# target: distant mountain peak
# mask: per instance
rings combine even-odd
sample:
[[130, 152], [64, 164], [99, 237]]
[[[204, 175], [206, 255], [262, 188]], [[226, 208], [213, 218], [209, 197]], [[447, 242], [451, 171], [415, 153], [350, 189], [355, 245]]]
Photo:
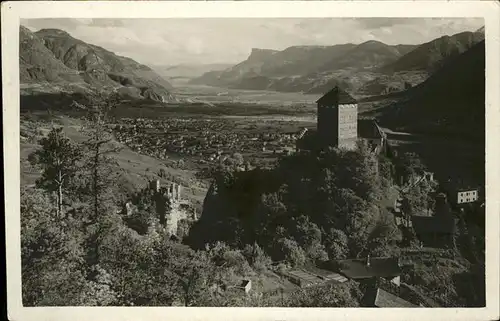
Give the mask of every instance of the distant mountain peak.
[[382, 70], [389, 72], [394, 72], [415, 70], [419, 70], [432, 72], [439, 68], [447, 58], [461, 54], [480, 41], [484, 39], [484, 34], [476, 32], [466, 32], [468, 31], [450, 35], [445, 35], [421, 45], [401, 57], [396, 61], [383, 67]]
[[392, 52], [397, 55], [397, 51], [395, 47], [389, 45], [379, 41], [375, 40], [370, 40], [357, 45], [356, 50], [379, 51], [380, 51], [380, 53], [389, 51]]
[[72, 37], [69, 33], [63, 30], [54, 28], [46, 28], [44, 29], [40, 29], [40, 30], [36, 32], [36, 34], [43, 35], [55, 35]]
[[360, 44], [360, 46], [367, 45], [381, 45], [388, 46], [388, 45], [380, 41], [374, 40], [370, 40], [366, 41]]
[[79, 87], [88, 89], [99, 88], [105, 91], [119, 88], [132, 98], [147, 98], [159, 101], [169, 101], [175, 98], [170, 94], [171, 85], [157, 74], [150, 68], [139, 63], [129, 58], [119, 56], [105, 49], [85, 42], [75, 38], [65, 31], [58, 29], [42, 29], [34, 33], [22, 25], [19, 30], [20, 40], [20, 77], [22, 83], [37, 83], [44, 82], [61, 85], [70, 88]]
[[271, 54], [271, 55], [278, 52], [279, 50], [270, 49], [256, 48], [252, 48], [252, 52], [251, 50], [250, 55], [257, 54]]
[[251, 53], [275, 53], [279, 51], [277, 50], [270, 49], [258, 48], [252, 48], [251, 51]]
[[321, 45], [297, 45], [295, 46], [288, 47], [284, 50], [286, 51], [287, 50], [296, 49], [305, 50], [322, 49], [330, 47], [331, 46]]
[[267, 49], [256, 48], [252, 48], [251, 52], [248, 58], [248, 60], [256, 60], [265, 59], [273, 55], [278, 52], [277, 50]]

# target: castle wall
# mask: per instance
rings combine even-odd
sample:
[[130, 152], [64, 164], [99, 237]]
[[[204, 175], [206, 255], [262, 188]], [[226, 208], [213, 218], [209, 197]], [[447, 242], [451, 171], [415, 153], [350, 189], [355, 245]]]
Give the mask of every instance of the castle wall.
[[165, 227], [168, 233], [173, 234], [177, 234], [179, 220], [186, 219], [188, 218], [186, 211], [180, 209], [178, 205], [179, 204], [177, 204], [173, 206], [168, 215], [167, 218], [166, 226]]
[[352, 149], [356, 148], [357, 137], [358, 105], [356, 104], [342, 104], [337, 106], [330, 106], [318, 105], [317, 120], [318, 137], [321, 141], [322, 144], [344, 148]]
[[338, 122], [338, 108], [335, 106], [330, 106], [318, 105], [317, 120], [317, 127], [318, 137], [322, 144], [337, 146], [338, 142], [338, 129], [339, 131]]
[[358, 117], [357, 108], [357, 104], [345, 104], [339, 106], [338, 129], [338, 147], [352, 149], [356, 149], [357, 133], [357, 127]]
[[153, 199], [155, 203], [156, 211], [161, 225], [163, 225], [168, 232], [172, 234], [177, 234], [178, 222], [183, 219], [187, 219], [188, 215], [186, 211], [180, 209], [179, 206], [182, 202], [181, 191], [182, 193], [182, 188], [180, 184], [174, 183], [162, 188], [159, 180], [155, 180], [150, 183], [150, 189], [155, 192]]

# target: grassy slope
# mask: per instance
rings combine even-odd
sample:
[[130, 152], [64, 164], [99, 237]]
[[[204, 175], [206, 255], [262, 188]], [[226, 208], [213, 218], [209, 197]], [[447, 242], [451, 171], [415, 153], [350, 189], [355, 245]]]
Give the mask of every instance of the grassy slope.
[[[116, 142], [116, 143], [124, 148], [121, 151], [112, 155], [117, 162], [123, 178], [122, 183], [125, 189], [129, 188], [138, 189], [143, 187], [147, 184], [148, 176], [152, 176], [162, 167], [168, 175], [174, 177], [185, 187], [183, 193], [187, 199], [192, 201], [193, 205], [200, 206], [206, 193], [206, 188], [198, 181], [194, 177], [195, 172], [192, 170], [179, 169], [172, 166], [172, 161], [164, 161], [136, 153], [125, 146]], [[21, 153], [21, 182], [22, 186], [33, 184], [40, 174], [32, 170], [27, 160], [29, 154], [39, 147], [34, 140], [29, 141], [21, 141], [20, 149]], [[86, 140], [85, 134], [80, 131], [82, 123], [78, 120], [65, 117], [56, 117], [54, 124], [64, 125], [64, 131], [69, 138], [78, 142], [82, 142]], [[39, 129], [38, 137], [43, 133], [49, 131], [50, 123], [38, 123]], [[29, 132], [30, 122], [22, 119], [21, 124], [21, 132], [25, 131]]]

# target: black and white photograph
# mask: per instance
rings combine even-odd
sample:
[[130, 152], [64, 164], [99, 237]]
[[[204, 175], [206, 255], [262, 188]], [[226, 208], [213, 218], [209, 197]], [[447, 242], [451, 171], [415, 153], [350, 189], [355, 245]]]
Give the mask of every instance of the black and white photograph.
[[[492, 271], [498, 272], [498, 244], [489, 249], [486, 240], [498, 243], [498, 216], [491, 222], [491, 196], [496, 177], [488, 176], [486, 165], [499, 161], [487, 159], [488, 122], [498, 115], [485, 116], [488, 108], [498, 108], [498, 101], [486, 97], [489, 40], [498, 48], [498, 6], [492, 5], [497, 19], [488, 25], [484, 16], [451, 16], [449, 10], [436, 11], [433, 16], [301, 16], [211, 16], [134, 16], [130, 10], [106, 17], [101, 13], [92, 18], [82, 2], [83, 17], [68, 9], [67, 16], [18, 17], [12, 45], [19, 56], [10, 58], [15, 67], [15, 104], [4, 106], [4, 132], [17, 141], [4, 139], [4, 155], [9, 147], [17, 149], [10, 167], [5, 163], [4, 172], [15, 171], [18, 181], [3, 183], [13, 198], [5, 201], [19, 213], [5, 226], [18, 234], [17, 245], [20, 304], [24, 307], [111, 307], [382, 308], [485, 308], [492, 298], [487, 296], [487, 256], [494, 255]], [[498, 302], [498, 274], [492, 288]]]

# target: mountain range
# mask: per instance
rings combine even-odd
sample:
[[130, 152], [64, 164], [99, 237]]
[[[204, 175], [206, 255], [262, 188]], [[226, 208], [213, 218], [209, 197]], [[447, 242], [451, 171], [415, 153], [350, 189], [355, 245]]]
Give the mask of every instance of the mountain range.
[[344, 44], [329, 46], [293, 46], [281, 51], [253, 48], [247, 60], [224, 70], [208, 72], [197, 78], [192, 79], [189, 83], [244, 89], [271, 90], [289, 92], [322, 93], [337, 85], [359, 96], [384, 94], [390, 92], [403, 90], [423, 82], [449, 58], [459, 55], [477, 43], [484, 39], [484, 28], [473, 32], [463, 32], [455, 35], [442, 37], [420, 45], [388, 45], [378, 41], [369, 41], [359, 44]]
[[83, 93], [93, 88], [118, 92], [121, 96], [136, 99], [147, 99], [155, 101], [168, 102], [177, 100], [171, 93], [172, 85], [150, 68], [131, 59], [126, 57], [119, 56], [103, 48], [85, 42], [75, 38], [66, 32], [58, 29], [44, 29], [34, 32], [22, 26], [19, 31], [20, 41], [20, 71], [21, 93], [32, 93], [33, 90], [45, 92], [58, 91]]
[[[35, 32], [20, 26], [20, 69], [21, 95], [36, 92], [61, 93], [84, 92], [95, 87], [101, 90], [114, 90], [126, 98], [141, 99], [165, 102], [180, 102], [172, 93], [173, 86], [165, 78], [181, 77], [184, 82], [191, 78], [190, 83], [233, 88], [297, 92], [322, 93], [337, 85], [360, 97], [400, 92], [405, 99], [385, 112], [383, 119], [390, 122], [396, 117], [399, 123], [411, 122], [416, 112], [433, 113], [423, 110], [429, 106], [436, 106], [442, 110], [451, 108], [467, 110], [467, 106], [484, 100], [484, 27], [474, 32], [465, 32], [450, 36], [445, 36], [420, 45], [387, 45], [377, 41], [370, 41], [360, 44], [347, 44], [328, 46], [293, 46], [281, 51], [253, 48], [247, 60], [233, 66], [223, 64], [163, 66], [155, 66], [154, 70], [131, 59], [117, 55], [105, 49], [74, 38], [65, 31], [54, 29], [45, 29]], [[425, 105], [418, 112], [415, 106]], [[473, 117], [482, 117], [484, 110]], [[443, 106], [437, 101], [445, 99]], [[471, 96], [476, 100], [470, 103]]]

